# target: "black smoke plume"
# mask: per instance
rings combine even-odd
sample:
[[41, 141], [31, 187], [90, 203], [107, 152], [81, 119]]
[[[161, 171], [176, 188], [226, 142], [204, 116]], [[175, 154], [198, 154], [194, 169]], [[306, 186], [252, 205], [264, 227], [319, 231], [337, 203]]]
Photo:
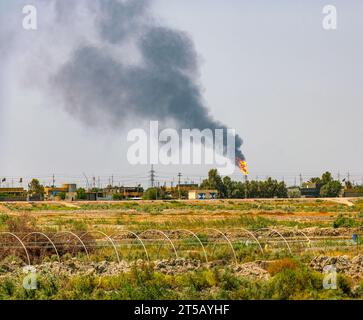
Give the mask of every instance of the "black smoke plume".
[[[198, 61], [194, 46], [190, 38], [186, 33], [163, 26], [154, 21], [148, 6], [151, 1], [141, 0], [120, 1], [114, 0], [92, 1], [92, 7], [97, 13], [97, 30], [103, 45], [95, 45], [85, 44], [77, 48], [70, 59], [54, 76], [52, 80], [53, 86], [64, 100], [64, 105], [70, 113], [86, 123], [94, 125], [103, 122], [113, 126], [118, 127], [130, 117], [135, 118], [164, 121], [172, 120], [180, 128], [196, 128], [201, 130], [206, 129], [226, 128], [226, 126], [213, 119], [203, 101], [201, 94], [201, 89], [198, 83]], [[122, 55], [118, 56], [111, 52], [110, 48], [121, 48], [127, 45], [133, 47], [140, 60], [137, 64], [124, 61]], [[244, 157], [241, 151], [242, 139], [236, 135], [236, 157], [243, 161]], [[59, 14], [65, 14], [59, 5]]]

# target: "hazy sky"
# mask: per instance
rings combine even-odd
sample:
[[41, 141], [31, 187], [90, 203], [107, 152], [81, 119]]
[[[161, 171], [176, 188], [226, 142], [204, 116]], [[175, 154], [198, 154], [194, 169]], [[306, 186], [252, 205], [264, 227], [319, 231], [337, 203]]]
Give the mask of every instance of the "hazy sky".
[[[271, 175], [280, 178], [284, 177], [290, 184], [300, 172], [307, 176], [330, 170], [343, 176], [349, 171], [356, 180], [363, 178], [363, 148], [361, 140], [363, 133], [362, 121], [363, 117], [363, 46], [361, 38], [363, 33], [363, 2], [359, 0], [264, 1], [220, 0], [153, 0], [151, 4], [152, 17], [160, 24], [187, 32], [194, 44], [200, 66], [198, 83], [202, 88], [203, 100], [214, 118], [235, 129], [244, 141], [242, 148], [250, 167], [251, 177]], [[119, 129], [88, 127], [68, 110], [58, 107], [58, 100], [45, 89], [49, 83], [48, 75], [65, 63], [80, 42], [94, 38], [94, 17], [81, 10], [71, 14], [66, 10], [61, 20], [49, 7], [50, 0], [35, 0], [31, 2], [38, 8], [38, 31], [27, 31], [22, 28], [22, 8], [28, 1], [0, 0], [0, 56], [1, 60], [0, 89], [0, 177], [39, 176], [46, 184], [54, 171], [59, 182], [82, 179], [82, 174], [100, 176], [105, 184], [110, 174], [123, 183], [147, 182], [148, 166], [131, 167], [126, 161], [126, 131], [122, 124]], [[207, 167], [157, 166], [159, 180], [171, 180], [179, 170], [187, 177], [197, 180], [207, 172]], [[338, 15], [338, 30], [328, 32], [322, 28], [322, 8], [328, 4], [336, 5]], [[118, 58], [133, 58], [133, 52], [125, 51], [115, 53]], [[134, 123], [129, 123], [130, 128], [139, 125], [136, 118]], [[233, 177], [241, 177], [237, 171]]]

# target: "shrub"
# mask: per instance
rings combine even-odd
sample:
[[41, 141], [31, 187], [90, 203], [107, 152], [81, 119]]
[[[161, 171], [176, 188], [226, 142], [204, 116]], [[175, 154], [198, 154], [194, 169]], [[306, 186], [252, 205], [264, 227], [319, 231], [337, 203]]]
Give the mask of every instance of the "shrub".
[[268, 267], [268, 271], [272, 276], [285, 270], [296, 270], [298, 266], [297, 262], [289, 258], [285, 258], [285, 259], [278, 260], [271, 263]]
[[25, 214], [20, 216], [12, 218], [7, 219], [7, 227], [10, 232], [19, 233], [27, 233], [35, 231], [35, 226], [36, 222], [34, 218], [27, 214]]
[[213, 286], [216, 284], [215, 278], [215, 274], [211, 271], [198, 271], [188, 275], [188, 283], [195, 291], [199, 291], [204, 290]]
[[340, 289], [344, 295], [350, 296], [352, 293], [352, 289], [353, 283], [351, 279], [346, 276], [339, 274], [337, 278], [337, 283], [338, 289]]
[[355, 296], [355, 297], [359, 298], [363, 298], [363, 281], [361, 281], [355, 290], [354, 294]]
[[279, 273], [274, 276], [269, 284], [270, 290], [270, 294], [273, 299], [287, 300], [288, 299], [303, 299], [311, 297], [317, 294], [322, 288], [322, 280], [321, 276], [309, 271], [302, 269], [293, 270], [289, 269], [286, 269]]
[[10, 216], [6, 214], [0, 214], [0, 226], [6, 224], [7, 222], [10, 218]]
[[6, 278], [0, 285], [0, 298], [3, 299], [11, 297], [14, 294], [15, 288], [16, 287], [12, 279]]
[[112, 198], [114, 199], [112, 200], [119, 201], [124, 199], [124, 196], [121, 194], [115, 193], [117, 194], [113, 194]]
[[80, 220], [72, 220], [71, 225], [72, 223], [72, 227], [74, 231], [87, 231], [87, 225], [84, 221]]
[[346, 227], [348, 228], [357, 227], [360, 225], [358, 221], [357, 221], [352, 218], [340, 214], [334, 221], [333, 223], [333, 227], [336, 228]]

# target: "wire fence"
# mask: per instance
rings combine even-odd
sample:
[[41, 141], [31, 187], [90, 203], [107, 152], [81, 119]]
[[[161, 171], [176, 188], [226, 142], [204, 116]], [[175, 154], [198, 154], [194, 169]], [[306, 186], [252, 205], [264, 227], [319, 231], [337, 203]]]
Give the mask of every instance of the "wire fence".
[[[229, 260], [233, 263], [238, 263], [241, 257], [241, 253], [246, 250], [256, 258], [265, 258], [270, 253], [276, 251], [283, 252], [288, 255], [299, 254], [303, 252], [311, 252], [322, 253], [327, 250], [346, 250], [359, 249], [359, 244], [345, 236], [309, 236], [301, 230], [264, 228], [253, 230], [238, 228], [227, 230], [210, 228], [193, 230], [186, 229], [174, 230], [162, 230], [154, 229], [137, 232], [124, 230], [108, 234], [97, 230], [80, 233], [68, 231], [42, 233], [44, 232], [17, 233], [0, 232], [0, 254], [2, 258], [12, 254], [17, 255], [27, 264], [31, 264], [36, 257], [54, 255], [60, 263], [63, 256], [67, 253], [77, 256], [81, 253], [87, 258], [91, 260], [91, 253], [97, 254], [100, 249], [112, 250], [108, 254], [119, 263], [123, 259], [143, 259], [147, 261], [158, 260], [162, 251], [169, 258], [178, 258], [193, 255], [206, 262], [220, 258]], [[127, 255], [124, 250], [128, 250]]]

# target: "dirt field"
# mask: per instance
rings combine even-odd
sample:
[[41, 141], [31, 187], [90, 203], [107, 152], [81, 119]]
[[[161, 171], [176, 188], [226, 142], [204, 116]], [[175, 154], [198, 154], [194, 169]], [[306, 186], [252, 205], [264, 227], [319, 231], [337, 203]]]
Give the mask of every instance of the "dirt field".
[[[242, 200], [186, 201], [130, 201], [108, 202], [36, 202], [0, 203], [0, 216], [1, 253], [0, 262], [0, 296], [8, 285], [6, 281], [11, 281], [15, 287], [19, 286], [16, 279], [21, 279], [22, 264], [34, 264], [46, 281], [52, 281], [54, 273], [58, 275], [56, 292], [42, 292], [52, 298], [81, 298], [78, 287], [91, 286], [85, 298], [92, 299], [101, 297], [114, 299], [135, 298], [183, 298], [276, 299], [306, 297], [335, 298], [340, 297], [353, 298], [361, 295], [363, 275], [362, 241], [363, 219], [363, 199], [249, 199]], [[321, 289], [324, 268], [327, 263], [336, 264], [344, 282], [340, 291], [333, 294]], [[144, 283], [139, 281], [139, 277], [145, 277], [155, 292], [144, 292]], [[4, 298], [24, 298], [22, 291], [12, 293], [5, 291]], [[278, 285], [291, 287], [290, 293], [276, 291]], [[167, 288], [164, 293], [157, 291], [162, 282]], [[256, 295], [257, 288], [263, 288], [264, 295]], [[130, 291], [126, 285], [131, 281], [135, 288]], [[352, 241], [353, 234], [358, 235], [358, 241]], [[99, 290], [99, 282], [107, 289]], [[300, 288], [296, 287], [296, 281], [300, 282]], [[179, 288], [175, 296], [176, 283]], [[115, 288], [111, 283], [119, 283]]]

